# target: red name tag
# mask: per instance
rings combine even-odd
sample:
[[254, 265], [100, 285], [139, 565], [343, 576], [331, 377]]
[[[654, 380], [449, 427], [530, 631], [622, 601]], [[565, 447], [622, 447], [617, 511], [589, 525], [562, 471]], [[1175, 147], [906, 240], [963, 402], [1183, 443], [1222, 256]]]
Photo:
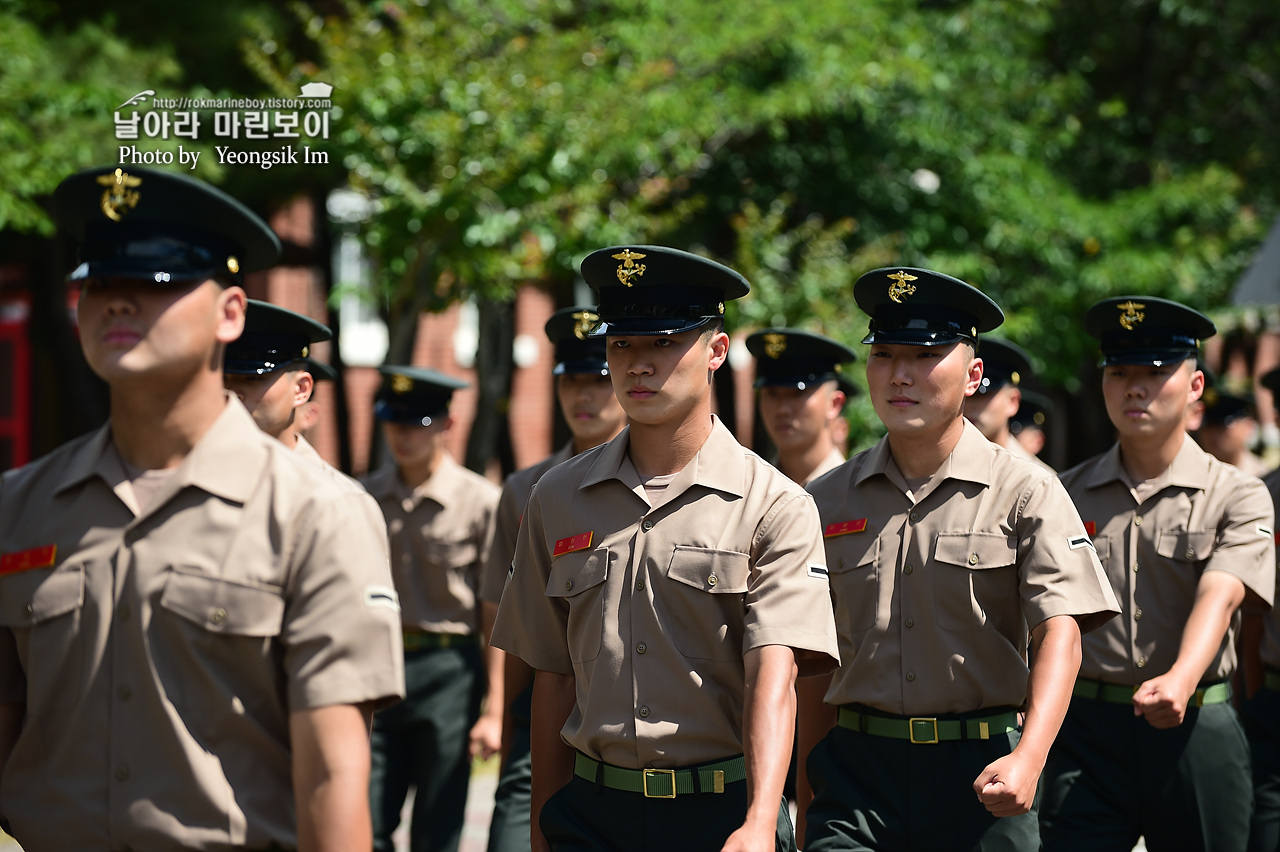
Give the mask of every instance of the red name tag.
[[1094, 521], [1087, 521], [1083, 523], [1086, 532], [1091, 538], [1095, 535], [1096, 529], [1096, 525]]
[[558, 540], [554, 543], [553, 556], [558, 556], [585, 549], [590, 547], [592, 542], [593, 532], [590, 531], [570, 537]]
[[8, 554], [0, 556], [0, 575], [15, 573], [41, 568], [53, 566], [55, 562], [56, 545], [51, 545]]
[[862, 532], [866, 529], [867, 523], [867, 518], [851, 520], [832, 524], [826, 527], [824, 531], [824, 538]]

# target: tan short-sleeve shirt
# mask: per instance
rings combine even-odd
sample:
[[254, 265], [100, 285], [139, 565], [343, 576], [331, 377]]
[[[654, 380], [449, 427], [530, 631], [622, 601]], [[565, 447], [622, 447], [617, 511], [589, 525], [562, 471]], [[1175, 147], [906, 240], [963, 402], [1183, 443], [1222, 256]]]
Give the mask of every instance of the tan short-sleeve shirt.
[[1074, 615], [1086, 631], [1113, 616], [1119, 609], [1066, 492], [1052, 474], [988, 442], [973, 425], [966, 423], [960, 441], [941, 469], [912, 493], [894, 462], [886, 439], [810, 485], [823, 525], [842, 664], [825, 699], [830, 704], [860, 703], [894, 714], [917, 715], [969, 712], [992, 707], [1021, 705], [1026, 698], [1028, 630], [1054, 615]]
[[[1122, 466], [1119, 445], [1063, 473], [1061, 478], [1080, 512], [1122, 608], [1121, 616], [1083, 639], [1081, 677], [1128, 685], [1138, 684], [1168, 671], [1177, 658], [1183, 628], [1191, 611], [1201, 574], [1211, 570], [1229, 572], [1269, 605], [1274, 593], [1276, 569], [1273, 539], [1273, 507], [1265, 487], [1259, 480], [1215, 459], [1187, 437], [1168, 469], [1155, 482], [1141, 503]], [[1236, 666], [1233, 625], [1202, 681], [1208, 684], [1228, 678]]]
[[411, 490], [400, 478], [395, 466], [386, 466], [367, 477], [365, 484], [385, 515], [390, 541], [392, 574], [399, 594], [404, 627], [436, 633], [470, 634], [478, 631], [478, 595], [481, 567], [485, 563], [489, 542], [489, 529], [501, 489], [498, 485], [458, 464], [446, 454], [432, 476]]
[[528, 498], [535, 484], [548, 470], [574, 456], [573, 445], [571, 441], [549, 457], [531, 466], [512, 473], [504, 483], [493, 521], [489, 551], [484, 568], [481, 586], [481, 599], [497, 606], [500, 601], [514, 556], [519, 527]]
[[385, 526], [370, 496], [342, 486], [259, 429], [239, 402], [230, 397], [226, 408], [140, 515], [108, 426], [0, 479], [0, 703], [25, 704], [26, 721], [0, 781], [0, 809], [27, 852], [103, 849], [255, 848], [296, 845], [288, 720], [291, 711], [337, 704], [385, 703], [404, 694], [399, 618], [388, 566]]
[[807, 493], [743, 446], [717, 421], [700, 451], [671, 482], [660, 505], [652, 506], [627, 456], [629, 431], [548, 471], [534, 487], [520, 530], [514, 569], [499, 610], [493, 642], [537, 669], [576, 676], [576, 705], [561, 734], [567, 743], [595, 759], [627, 768], [686, 766], [741, 754], [745, 652], [767, 644], [795, 647], [802, 673], [822, 673], [835, 665], [837, 652], [816, 509]]

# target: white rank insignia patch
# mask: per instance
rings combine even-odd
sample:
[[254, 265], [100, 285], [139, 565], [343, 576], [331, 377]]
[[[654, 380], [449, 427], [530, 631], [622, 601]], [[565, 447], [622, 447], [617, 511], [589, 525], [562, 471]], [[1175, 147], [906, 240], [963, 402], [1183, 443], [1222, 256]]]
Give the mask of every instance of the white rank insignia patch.
[[808, 563], [808, 576], [823, 579], [828, 579], [829, 575], [828, 568], [824, 565], [813, 563]]
[[400, 607], [397, 593], [394, 588], [379, 586], [370, 586], [365, 588], [365, 605], [369, 607], [384, 607], [399, 613]]
[[1067, 541], [1070, 549], [1074, 550], [1086, 547], [1097, 551], [1090, 538], [1086, 535], [1084, 536], [1068, 537]]

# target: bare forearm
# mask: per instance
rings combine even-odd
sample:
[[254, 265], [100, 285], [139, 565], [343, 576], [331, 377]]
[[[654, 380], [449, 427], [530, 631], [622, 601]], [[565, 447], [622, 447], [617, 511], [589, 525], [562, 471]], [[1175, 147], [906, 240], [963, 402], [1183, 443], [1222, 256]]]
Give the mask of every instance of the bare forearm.
[[488, 689], [486, 711], [488, 715], [500, 718], [505, 704], [504, 698], [506, 653], [490, 644], [497, 610], [496, 606], [486, 601], [480, 605], [480, 617], [483, 634], [486, 644], [485, 657]]
[[545, 841], [541, 833], [540, 813], [547, 801], [572, 778], [574, 751], [561, 739], [561, 731], [576, 703], [575, 680], [573, 676], [539, 671], [535, 673], [532, 708], [531, 733], [532, 785], [531, 790], [531, 839], [534, 850], [546, 849]]
[[1022, 735], [1017, 749], [1035, 756], [1042, 765], [1065, 717], [1081, 660], [1081, 636], [1078, 624], [1073, 617], [1064, 615], [1050, 618], [1036, 627], [1032, 636], [1026, 712]]
[[372, 849], [372, 836], [368, 794], [370, 755], [366, 716], [360, 707], [348, 704], [291, 713], [290, 724], [299, 852], [347, 852]]
[[746, 658], [747, 665], [744, 710], [744, 755], [746, 763], [748, 794], [747, 824], [775, 826], [795, 733], [796, 703], [795, 687], [797, 670], [793, 649], [779, 645], [767, 645], [749, 652]]
[[806, 769], [809, 756], [813, 749], [827, 734], [836, 723], [837, 715], [836, 708], [826, 704], [823, 700], [831, 682], [831, 675], [799, 678], [797, 682], [798, 709], [797, 716], [797, 812], [796, 829], [797, 843], [802, 849], [807, 826], [807, 809], [812, 799], [812, 793]]
[[1245, 588], [1242, 582], [1233, 576], [1220, 571], [1208, 571], [1201, 577], [1192, 609], [1184, 628], [1180, 643], [1178, 656], [1170, 672], [1192, 688], [1198, 683], [1219, 652], [1235, 611], [1244, 600]]

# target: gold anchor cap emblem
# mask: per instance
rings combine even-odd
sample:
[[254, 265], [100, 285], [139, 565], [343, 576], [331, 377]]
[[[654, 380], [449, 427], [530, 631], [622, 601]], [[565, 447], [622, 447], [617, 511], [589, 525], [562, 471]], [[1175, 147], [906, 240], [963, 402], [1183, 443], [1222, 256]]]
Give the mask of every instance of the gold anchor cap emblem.
[[1119, 319], [1120, 325], [1126, 330], [1131, 331], [1145, 319], [1144, 304], [1136, 303], [1130, 300], [1116, 306], [1122, 313]]
[[908, 274], [901, 270], [896, 273], [890, 274], [887, 276], [895, 282], [889, 286], [888, 296], [896, 303], [903, 303], [903, 296], [910, 296], [916, 291], [916, 287], [905, 282], [917, 280], [917, 276]]
[[574, 336], [579, 340], [586, 341], [591, 330], [599, 321], [599, 317], [596, 313], [589, 311], [578, 311], [571, 315], [575, 322], [573, 329]]
[[140, 198], [140, 192], [133, 189], [143, 183], [141, 178], [132, 176], [117, 167], [114, 173], [97, 177], [96, 182], [105, 187], [100, 200], [100, 208], [107, 217], [113, 221], [119, 222], [128, 211], [136, 206]]
[[785, 335], [780, 333], [771, 333], [764, 335], [765, 349], [765, 354], [772, 359], [777, 359], [782, 355], [787, 346], [787, 339]]
[[643, 264], [638, 264], [634, 261], [646, 258], [646, 254], [635, 252], [628, 248], [611, 256], [615, 259], [623, 261], [616, 270], [617, 279], [627, 287], [633, 287], [632, 278], [642, 277], [647, 267]]
[[226, 263], [228, 271], [234, 274], [238, 273], [240, 268], [238, 259], [234, 256], [228, 256]]
[[391, 384], [391, 388], [394, 393], [401, 395], [409, 393], [413, 387], [413, 380], [408, 376], [401, 374], [392, 375]]

